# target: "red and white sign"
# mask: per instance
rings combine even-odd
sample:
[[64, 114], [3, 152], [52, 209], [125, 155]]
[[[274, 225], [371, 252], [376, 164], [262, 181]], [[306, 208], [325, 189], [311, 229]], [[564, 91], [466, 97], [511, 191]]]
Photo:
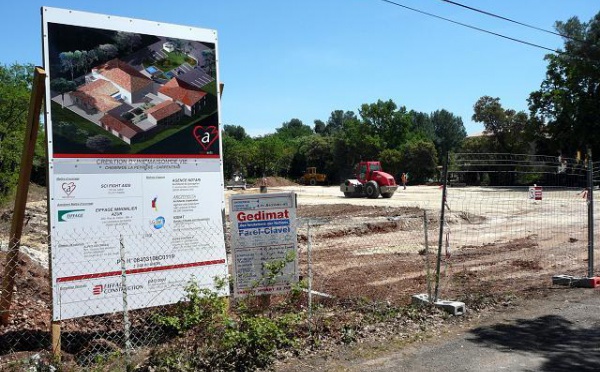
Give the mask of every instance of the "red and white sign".
[[543, 192], [543, 190], [541, 186], [533, 185], [535, 186], [529, 187], [528, 197], [529, 199], [538, 200], [542, 200]]

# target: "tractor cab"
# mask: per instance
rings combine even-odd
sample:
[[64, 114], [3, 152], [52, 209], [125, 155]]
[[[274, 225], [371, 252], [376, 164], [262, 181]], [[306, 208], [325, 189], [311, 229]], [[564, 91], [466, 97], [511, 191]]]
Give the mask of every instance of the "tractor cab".
[[381, 165], [379, 161], [361, 161], [357, 166], [355, 171], [355, 175], [360, 182], [364, 184], [373, 178], [373, 172], [377, 171], [381, 171]]

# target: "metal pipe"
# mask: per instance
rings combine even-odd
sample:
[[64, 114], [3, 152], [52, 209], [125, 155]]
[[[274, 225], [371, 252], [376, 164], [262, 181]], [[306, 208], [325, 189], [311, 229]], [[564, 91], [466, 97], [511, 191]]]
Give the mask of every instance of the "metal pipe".
[[436, 266], [436, 281], [435, 286], [434, 301], [438, 301], [439, 287], [440, 275], [441, 259], [442, 245], [444, 229], [445, 207], [446, 203], [447, 185], [448, 164], [449, 160], [449, 152], [446, 155], [445, 163], [443, 171], [443, 180], [442, 178], [443, 186], [440, 217], [440, 223], [438, 244], [438, 248]]
[[429, 255], [428, 242], [428, 228], [427, 213], [425, 209], [423, 212], [424, 226], [425, 254], [426, 275], [427, 285], [427, 296], [429, 302], [431, 302], [432, 298], [431, 274], [430, 269], [430, 265], [428, 255]]
[[588, 209], [588, 278], [594, 277], [594, 214], [593, 191], [594, 187], [593, 182], [593, 169], [592, 152], [590, 148], [588, 148], [588, 168], [587, 175], [588, 191], [587, 195]]

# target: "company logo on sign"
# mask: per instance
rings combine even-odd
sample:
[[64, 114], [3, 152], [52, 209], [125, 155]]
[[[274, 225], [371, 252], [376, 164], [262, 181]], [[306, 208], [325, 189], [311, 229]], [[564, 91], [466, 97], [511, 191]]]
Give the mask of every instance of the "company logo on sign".
[[205, 152], [208, 151], [212, 144], [218, 139], [219, 135], [218, 129], [214, 126], [196, 126], [193, 131], [193, 135], [196, 140], [202, 147]]
[[67, 196], [70, 196], [72, 192], [73, 193], [76, 188], [76, 184], [73, 182], [65, 182], [61, 184], [62, 189]]
[[142, 285], [131, 285], [127, 287], [123, 287], [122, 283], [116, 282], [114, 283], [100, 284], [93, 286], [93, 295], [110, 294], [115, 293], [122, 292], [124, 288], [128, 291], [133, 291], [142, 289], [145, 287]]
[[154, 197], [151, 202], [151, 206], [154, 211], [158, 211], [157, 202], [157, 197]]
[[82, 209], [76, 209], [72, 210], [59, 210], [58, 213], [58, 221], [61, 222], [67, 222], [72, 220], [81, 219], [83, 218], [83, 212], [86, 210]]
[[151, 221], [152, 226], [156, 229], [158, 229], [162, 228], [165, 224], [166, 221], [164, 217], [160, 216]]

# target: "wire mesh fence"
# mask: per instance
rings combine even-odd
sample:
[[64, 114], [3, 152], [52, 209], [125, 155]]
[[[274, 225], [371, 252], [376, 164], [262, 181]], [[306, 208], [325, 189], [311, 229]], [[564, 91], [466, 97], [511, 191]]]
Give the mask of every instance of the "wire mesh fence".
[[588, 227], [587, 223], [588, 201], [582, 194], [581, 189], [566, 188], [556, 189], [544, 187], [541, 201], [530, 197], [529, 187], [497, 188], [485, 187], [483, 188], [450, 188], [447, 195], [448, 216], [446, 233], [450, 237], [449, 242], [451, 255], [448, 260], [454, 271], [461, 271], [463, 275], [475, 277], [481, 282], [488, 281], [492, 286], [504, 283], [505, 288], [517, 291], [537, 281], [548, 281], [552, 275], [563, 274], [586, 276], [588, 253]]
[[379, 216], [373, 215], [374, 210], [366, 210], [370, 215], [330, 219], [305, 219], [306, 226], [300, 231], [299, 238], [302, 242], [300, 253], [301, 276], [308, 277], [309, 268], [312, 273], [312, 288], [325, 298], [356, 299], [371, 301], [384, 301], [397, 304], [405, 303], [408, 294], [425, 282], [424, 261], [425, 253], [424, 221], [422, 213], [415, 209], [393, 208]]
[[[401, 201], [402, 194], [395, 195], [395, 206], [382, 204], [378, 206], [341, 202], [331, 205], [300, 205], [294, 225], [297, 243], [297, 255], [280, 267], [285, 271], [297, 267], [301, 293], [298, 306], [290, 309], [307, 318], [313, 333], [321, 329], [313, 325], [325, 313], [345, 312], [351, 303], [384, 304], [397, 307], [409, 305], [413, 294], [431, 292], [439, 286], [439, 297], [466, 302], [467, 308], [476, 308], [483, 297], [509, 293], [527, 293], [531, 288], [550, 287], [553, 274], [586, 275], [589, 263], [591, 194], [578, 172], [567, 171], [568, 186], [561, 185], [554, 177], [563, 177], [559, 160], [546, 166], [554, 170], [535, 174], [536, 180], [555, 180], [550, 184], [469, 186], [461, 187], [468, 167], [459, 167], [457, 160], [444, 201], [440, 186], [420, 186], [424, 200]], [[231, 307], [240, 299], [233, 299], [233, 282], [218, 286], [215, 277], [224, 279], [234, 274], [232, 248], [236, 239], [227, 228], [225, 243], [220, 239], [222, 227], [199, 222], [173, 229], [137, 228], [102, 230], [89, 226], [66, 233], [38, 250], [22, 246], [14, 263], [16, 268], [9, 324], [0, 326], [0, 363], [51, 348], [51, 319], [60, 320], [62, 351], [83, 371], [101, 360], [110, 360], [110, 369], [119, 370], [145, 357], [148, 351], [172, 341], [175, 336], [160, 318], [173, 313], [177, 302], [186, 299], [186, 286], [193, 280], [199, 287], [230, 296]], [[504, 183], [505, 179], [478, 162], [478, 171], [468, 176], [489, 183]], [[7, 254], [13, 247], [2, 244], [0, 276], [5, 280]], [[274, 312], [287, 295], [274, 295], [268, 311]], [[262, 274], [252, 280], [257, 289], [268, 273], [264, 268], [253, 268]], [[519, 172], [512, 172], [512, 182], [524, 176]], [[51, 252], [53, 273], [49, 271], [48, 251]], [[174, 252], [186, 259], [172, 262]], [[227, 251], [226, 259], [219, 253], [224, 243]], [[274, 276], [269, 283], [291, 278]], [[438, 258], [441, 271], [435, 271]], [[445, 212], [441, 221], [441, 207]]]
[[552, 275], [593, 276], [595, 271], [593, 259], [594, 233], [593, 211], [594, 167], [589, 154], [582, 158], [573, 158], [516, 154], [464, 154], [458, 153], [449, 155], [448, 182], [449, 187], [446, 202], [450, 214], [447, 220], [458, 255], [454, 256], [454, 261], [463, 267], [463, 276], [472, 277], [477, 276], [480, 283], [485, 282], [487, 276], [492, 276], [495, 282], [516, 291], [538, 280]]

